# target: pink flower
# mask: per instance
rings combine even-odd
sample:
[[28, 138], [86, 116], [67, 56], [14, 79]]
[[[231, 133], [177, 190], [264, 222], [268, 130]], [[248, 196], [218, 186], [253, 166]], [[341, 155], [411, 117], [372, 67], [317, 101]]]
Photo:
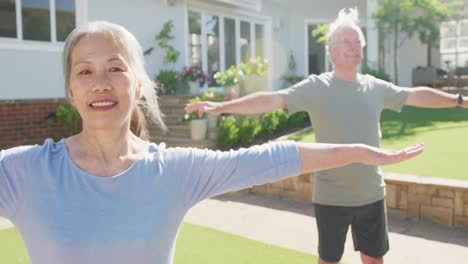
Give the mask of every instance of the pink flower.
[[172, 94], [176, 93], [175, 92], [174, 89], [171, 89], [170, 92]]
[[233, 98], [237, 96], [237, 93], [236, 89], [232, 88], [231, 89], [231, 97]]
[[215, 97], [214, 93], [209, 93], [208, 96], [209, 98], [213, 99]]

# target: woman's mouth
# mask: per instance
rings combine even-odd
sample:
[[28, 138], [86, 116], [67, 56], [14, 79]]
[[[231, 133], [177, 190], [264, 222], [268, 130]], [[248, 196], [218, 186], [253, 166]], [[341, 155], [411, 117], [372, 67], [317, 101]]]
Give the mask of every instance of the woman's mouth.
[[117, 103], [116, 101], [108, 100], [99, 100], [91, 103], [89, 105], [93, 110], [102, 111], [106, 111], [112, 109]]

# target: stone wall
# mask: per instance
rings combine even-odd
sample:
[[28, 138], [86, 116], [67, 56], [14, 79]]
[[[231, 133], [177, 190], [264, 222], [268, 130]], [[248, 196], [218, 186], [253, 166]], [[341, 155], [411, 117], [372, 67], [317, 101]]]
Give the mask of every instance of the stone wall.
[[[386, 203], [388, 208], [403, 210], [409, 218], [423, 219], [445, 225], [450, 225], [468, 227], [468, 181], [444, 179], [395, 174], [385, 174], [385, 180], [387, 187]], [[306, 174], [296, 177], [285, 179], [285, 180], [254, 187], [250, 189], [251, 192], [295, 199], [300, 201], [312, 203], [312, 198], [314, 177], [313, 174]]]

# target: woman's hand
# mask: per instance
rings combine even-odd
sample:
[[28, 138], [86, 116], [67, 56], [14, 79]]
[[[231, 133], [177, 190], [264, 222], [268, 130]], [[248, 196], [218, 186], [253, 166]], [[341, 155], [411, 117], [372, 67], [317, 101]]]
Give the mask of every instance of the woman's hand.
[[421, 154], [424, 148], [424, 144], [419, 144], [397, 151], [393, 151], [362, 144], [336, 144], [314, 143], [304, 143], [298, 142], [297, 144], [300, 157], [302, 164], [302, 173], [306, 173], [339, 167], [355, 163], [362, 163], [372, 165], [387, 165], [401, 162]]
[[189, 104], [186, 105], [185, 110], [189, 114], [195, 111], [198, 111], [198, 114], [200, 118], [204, 113], [214, 114], [217, 115], [217, 114], [221, 114], [221, 103], [205, 101], [201, 101], [203, 102], [197, 102]]
[[387, 165], [401, 162], [412, 158], [422, 153], [424, 148], [424, 144], [417, 144], [398, 151], [394, 151], [380, 148], [373, 147], [365, 145], [360, 145], [363, 150], [362, 161], [359, 162], [371, 165]]

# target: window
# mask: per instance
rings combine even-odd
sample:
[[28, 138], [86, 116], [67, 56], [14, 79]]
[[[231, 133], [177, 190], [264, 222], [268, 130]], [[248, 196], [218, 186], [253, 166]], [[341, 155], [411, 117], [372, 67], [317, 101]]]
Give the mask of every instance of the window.
[[76, 27], [75, 9], [75, 0], [9, 0], [0, 0], [0, 38], [11, 38], [21, 40], [27, 40], [47, 42], [51, 42], [64, 41], [68, 35]]
[[443, 64], [445, 69], [449, 70], [453, 69], [457, 67], [468, 67], [468, 20], [461, 20], [459, 21], [453, 21], [442, 23], [440, 30], [440, 43], [441, 61]]
[[204, 71], [212, 75], [219, 71], [223, 71], [232, 66], [248, 60], [257, 56], [265, 56], [264, 48], [265, 28], [264, 24], [257, 21], [242, 18], [223, 16], [202, 11], [188, 10], [188, 63], [191, 65], [197, 65], [202, 67]]

